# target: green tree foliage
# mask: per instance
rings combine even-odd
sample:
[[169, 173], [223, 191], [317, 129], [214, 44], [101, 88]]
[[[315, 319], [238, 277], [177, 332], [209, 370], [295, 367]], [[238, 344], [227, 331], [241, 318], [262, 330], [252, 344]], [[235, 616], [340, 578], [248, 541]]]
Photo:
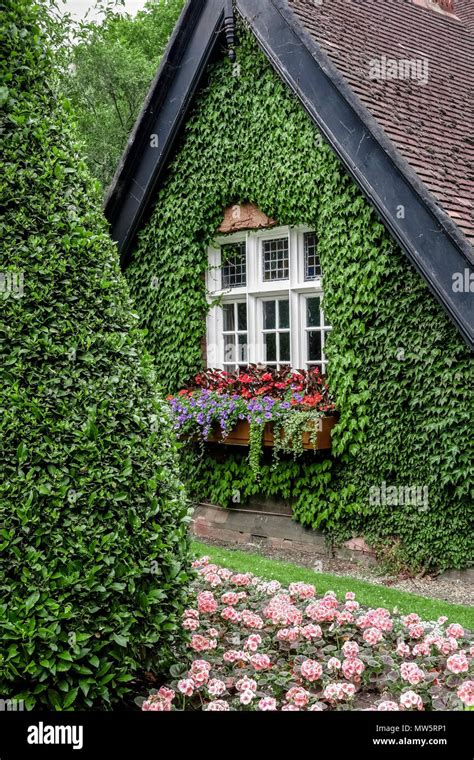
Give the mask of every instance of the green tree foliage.
[[[112, 178], [167, 43], [185, 0], [152, 0], [133, 17], [124, 13], [116, 6], [105, 6], [100, 23], [85, 20], [77, 26], [69, 25], [74, 41], [64, 71], [62, 87], [66, 96], [70, 101], [76, 116], [79, 134], [84, 144], [85, 157], [92, 174], [99, 179], [105, 190]], [[62, 29], [67, 27], [62, 20]]]
[[187, 507], [177, 475], [175, 448], [166, 404], [157, 396], [150, 361], [142, 347], [142, 338], [100, 207], [100, 193], [76, 147], [70, 117], [53, 85], [53, 58], [44, 36], [49, 22], [42, 5], [26, 0], [7, 0], [2, 12], [4, 169], [3, 193], [6, 209], [2, 225], [1, 282], [2, 366], [0, 406], [0, 695], [25, 699], [28, 708], [37, 703], [54, 708], [106, 707], [128, 696], [144, 669], [161, 669], [180, 636], [180, 620], [188, 579]]
[[[250, 200], [283, 225], [309, 224], [317, 231], [324, 276], [324, 307], [333, 329], [328, 339], [329, 381], [341, 414], [334, 436], [332, 463], [320, 457], [296, 467], [292, 461], [263, 477], [259, 489], [292, 498], [295, 518], [310, 527], [324, 528], [340, 539], [363, 534], [374, 544], [400, 544], [405, 560], [430, 567], [466, 566], [472, 557], [472, 407], [469, 403], [473, 377], [469, 351], [417, 272], [411, 266], [294, 97], [279, 80], [249, 33], [240, 31], [237, 66], [224, 59], [210, 67], [208, 80], [187, 122], [182, 141], [156, 199], [150, 221], [141, 233], [127, 275], [160, 379], [172, 393], [180, 389], [202, 366], [201, 344], [208, 307], [204, 279], [207, 263], [206, 246], [213, 240], [226, 206]], [[189, 466], [182, 471], [202, 479], [191, 484], [198, 499], [213, 497], [228, 505], [235, 488], [246, 498], [256, 490], [245, 456], [216, 461], [206, 457], [194, 472]], [[428, 487], [429, 505], [373, 503], [370, 488], [386, 486]]]

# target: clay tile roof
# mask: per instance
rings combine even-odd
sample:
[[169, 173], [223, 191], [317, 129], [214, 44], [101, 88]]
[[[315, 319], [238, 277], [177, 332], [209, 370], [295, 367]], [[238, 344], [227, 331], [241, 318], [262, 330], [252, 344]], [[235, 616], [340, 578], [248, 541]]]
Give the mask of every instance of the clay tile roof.
[[[321, 47], [442, 207], [470, 240], [474, 243], [474, 0], [288, 0], [288, 4], [301, 23]], [[390, 79], [382, 77], [393, 62], [418, 60], [418, 73]], [[440, 6], [433, 10], [435, 2]]]
[[456, 15], [461, 21], [470, 31], [474, 33], [474, 0], [456, 0], [455, 9]]

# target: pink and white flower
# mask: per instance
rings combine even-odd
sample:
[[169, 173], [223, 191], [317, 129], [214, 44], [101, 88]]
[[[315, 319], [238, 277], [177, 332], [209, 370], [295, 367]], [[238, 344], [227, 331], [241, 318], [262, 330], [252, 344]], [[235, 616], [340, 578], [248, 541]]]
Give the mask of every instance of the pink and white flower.
[[256, 671], [262, 671], [271, 668], [271, 662], [269, 656], [265, 654], [255, 654], [250, 657], [250, 662], [253, 667]]
[[322, 630], [320, 626], [312, 623], [306, 625], [299, 628], [299, 632], [306, 640], [318, 639], [322, 638]]
[[242, 617], [241, 613], [236, 610], [231, 606], [230, 606], [223, 609], [220, 616], [224, 620], [233, 623], [238, 623]]
[[258, 634], [251, 634], [248, 638], [244, 645], [244, 649], [248, 650], [252, 652], [257, 652], [258, 648], [262, 642], [262, 637]]
[[216, 641], [208, 638], [201, 635], [196, 634], [192, 636], [190, 647], [198, 652], [206, 651], [214, 648], [218, 645]]
[[373, 627], [365, 630], [363, 634], [363, 640], [372, 646], [375, 646], [383, 640], [383, 633], [377, 628]]
[[214, 597], [213, 593], [209, 591], [202, 591], [198, 596], [198, 609], [200, 613], [208, 613], [212, 614], [217, 610], [218, 604]]
[[463, 638], [465, 634], [464, 630], [462, 626], [458, 624], [450, 624], [446, 630], [447, 637], [452, 637], [456, 639]]
[[255, 692], [249, 689], [242, 692], [241, 691], [240, 698], [240, 703], [244, 705], [249, 705], [255, 698]]
[[170, 702], [174, 700], [175, 696], [175, 691], [172, 689], [163, 686], [159, 689], [158, 694], [158, 696], [163, 699]]
[[425, 675], [423, 671], [419, 668], [417, 664], [412, 662], [408, 663], [404, 662], [401, 666], [400, 671], [402, 679], [408, 681], [412, 685], [416, 685], [420, 683], [425, 679]]
[[359, 645], [354, 641], [346, 641], [342, 648], [343, 655], [347, 658], [356, 658], [359, 653]]
[[345, 678], [349, 679], [353, 679], [361, 676], [365, 669], [365, 665], [364, 662], [357, 658], [351, 658], [345, 659], [342, 663], [342, 671]]
[[261, 711], [277, 711], [277, 703], [276, 699], [269, 697], [263, 697], [258, 703], [258, 709]]
[[340, 701], [352, 698], [355, 694], [355, 687], [353, 684], [341, 683], [332, 683], [327, 685], [323, 693], [324, 698], [332, 702]]
[[327, 668], [329, 672], [334, 672], [342, 668], [342, 664], [341, 660], [335, 657], [331, 657], [328, 661], [327, 664]]
[[457, 695], [466, 707], [474, 707], [474, 681], [468, 680], [462, 683], [457, 690]]
[[242, 621], [244, 625], [248, 628], [259, 629], [263, 628], [264, 624], [263, 620], [260, 616], [248, 610], [244, 610], [241, 614]]
[[318, 680], [321, 678], [323, 671], [322, 665], [318, 662], [314, 660], [308, 659], [302, 663], [301, 668], [301, 675], [307, 680], [311, 682]]
[[300, 708], [307, 705], [311, 696], [308, 691], [300, 687], [292, 687], [285, 695], [288, 702], [293, 704]]
[[255, 692], [257, 689], [257, 682], [253, 679], [251, 679], [246, 676], [236, 682], [235, 686], [238, 692], [243, 692], [249, 690]]
[[419, 695], [412, 691], [408, 691], [403, 693], [400, 697], [400, 705], [408, 710], [414, 709], [420, 711], [424, 709], [423, 702]]
[[252, 575], [248, 573], [243, 574], [235, 574], [230, 577], [230, 583], [236, 586], [241, 586], [246, 587], [251, 585], [252, 581]]
[[150, 698], [142, 704], [142, 711], [158, 711], [167, 712], [172, 711], [172, 706], [170, 700], [158, 699]]
[[229, 650], [223, 654], [223, 660], [229, 663], [246, 662], [249, 660], [249, 656], [247, 652], [242, 651], [238, 650]]
[[182, 625], [185, 630], [194, 631], [198, 629], [200, 624], [199, 621], [193, 618], [185, 618]]
[[464, 652], [460, 652], [449, 657], [446, 664], [447, 669], [453, 673], [457, 674], [469, 671], [469, 662]]
[[289, 587], [289, 591], [291, 596], [301, 600], [309, 599], [314, 597], [316, 593], [316, 588], [312, 585], [300, 582], [291, 583]]
[[218, 697], [223, 695], [226, 691], [226, 686], [225, 682], [219, 679], [212, 679], [208, 682], [207, 687], [208, 691], [211, 696], [216, 696]]
[[193, 679], [189, 678], [187, 679], [183, 679], [178, 682], [177, 687], [179, 692], [184, 695], [188, 697], [193, 696], [195, 688], [195, 683]]
[[204, 708], [206, 711], [230, 711], [230, 707], [228, 703], [222, 700], [217, 700], [210, 703]]
[[396, 650], [395, 650], [399, 657], [409, 657], [411, 652], [411, 650], [409, 646], [402, 641], [400, 641], [397, 646]]
[[232, 591], [223, 593], [221, 597], [221, 602], [227, 606], [234, 606], [238, 604], [240, 600], [239, 594]]
[[415, 639], [419, 639], [423, 637], [424, 633], [424, 629], [423, 625], [419, 624], [413, 624], [408, 626], [408, 631], [411, 638]]

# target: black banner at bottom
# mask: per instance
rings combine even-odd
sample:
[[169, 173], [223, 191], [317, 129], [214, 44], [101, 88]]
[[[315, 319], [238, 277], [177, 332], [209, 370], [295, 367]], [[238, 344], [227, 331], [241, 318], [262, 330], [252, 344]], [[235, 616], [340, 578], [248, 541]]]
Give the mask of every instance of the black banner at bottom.
[[471, 760], [473, 756], [473, 712], [401, 713], [344, 711], [321, 713], [258, 713], [254, 712], [214, 713], [191, 712], [155, 713], [125, 712], [97, 713], [0, 712], [0, 760], [15, 760], [32, 757], [85, 758], [96, 757], [100, 751], [119, 757], [142, 753], [169, 753], [171, 741], [178, 751], [206, 749], [213, 753], [237, 750], [254, 753], [261, 747], [266, 755], [274, 748], [283, 751], [282, 741], [296, 742], [300, 752], [302, 746], [320, 756], [322, 751], [337, 757], [344, 751], [356, 751], [372, 757], [400, 756], [407, 751], [412, 757], [429, 758], [455, 757], [459, 760]]

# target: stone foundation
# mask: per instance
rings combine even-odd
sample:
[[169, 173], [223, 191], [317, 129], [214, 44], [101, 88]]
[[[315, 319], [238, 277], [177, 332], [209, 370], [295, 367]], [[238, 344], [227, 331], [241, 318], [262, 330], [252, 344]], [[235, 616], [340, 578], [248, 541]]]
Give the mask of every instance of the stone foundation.
[[[258, 544], [259, 548], [266, 548], [287, 551], [295, 556], [302, 555], [305, 560], [314, 560], [315, 565], [318, 561], [334, 558], [355, 565], [376, 565], [375, 554], [362, 538], [354, 538], [348, 541], [341, 547], [334, 547], [327, 543], [324, 535], [320, 532], [306, 528], [291, 519], [291, 505], [283, 501], [254, 497], [248, 505], [238, 505], [227, 509], [210, 504], [200, 504], [195, 509], [191, 525], [191, 531], [196, 538], [214, 540], [235, 546]], [[474, 582], [474, 569], [444, 571], [440, 578], [453, 581]]]

